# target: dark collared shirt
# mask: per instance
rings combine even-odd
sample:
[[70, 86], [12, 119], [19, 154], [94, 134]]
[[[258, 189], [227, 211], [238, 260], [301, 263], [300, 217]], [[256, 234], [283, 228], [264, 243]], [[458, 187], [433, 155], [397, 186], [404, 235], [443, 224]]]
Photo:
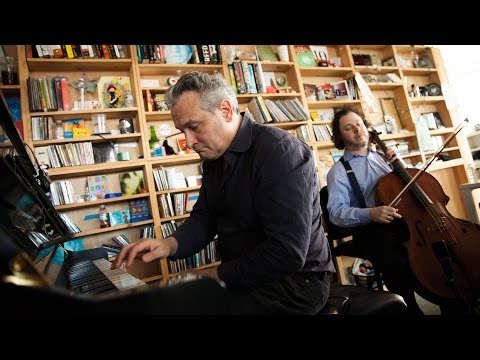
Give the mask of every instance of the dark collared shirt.
[[[203, 185], [198, 199], [189, 218], [173, 235], [178, 240], [178, 251], [172, 259], [183, 258], [202, 250], [217, 233], [222, 262], [218, 269], [219, 277], [229, 286], [240, 285], [255, 286], [266, 280], [278, 279], [295, 272], [315, 272], [334, 271], [333, 265], [326, 237], [321, 226], [318, 182], [314, 164], [313, 154], [308, 145], [281, 129], [255, 123], [245, 114], [242, 123], [230, 147], [220, 159], [203, 163]], [[228, 165], [224, 172], [224, 159]]]

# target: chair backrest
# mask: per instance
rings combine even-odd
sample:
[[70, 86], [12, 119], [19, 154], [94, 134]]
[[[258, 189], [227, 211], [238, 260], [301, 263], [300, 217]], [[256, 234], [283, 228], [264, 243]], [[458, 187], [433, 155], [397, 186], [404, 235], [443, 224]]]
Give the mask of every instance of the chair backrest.
[[[354, 240], [350, 241], [342, 242], [338, 245], [334, 247], [333, 240], [341, 240], [353, 235], [354, 228], [350, 228], [340, 227], [334, 224], [330, 221], [328, 207], [327, 209], [328, 199], [328, 190], [326, 185], [320, 189], [320, 200], [322, 211], [323, 225], [324, 229], [327, 233], [327, 237], [329, 241], [330, 247], [335, 260], [335, 264], [337, 272], [340, 275], [343, 270], [342, 262], [337, 258], [340, 256], [344, 256], [366, 258], [366, 256], [358, 245], [358, 242]], [[383, 284], [381, 276], [378, 272], [375, 272], [376, 286], [379, 284], [378, 288], [382, 289]], [[340, 276], [339, 280], [341, 284], [346, 284], [346, 280], [344, 276]]]
[[328, 207], [327, 209], [328, 199], [328, 191], [327, 186], [323, 186], [320, 191], [320, 200], [323, 216], [323, 220], [324, 228], [328, 235], [328, 238], [332, 240], [335, 239], [339, 239], [351, 236], [353, 233], [352, 229], [348, 228], [340, 227], [334, 224], [330, 221]]

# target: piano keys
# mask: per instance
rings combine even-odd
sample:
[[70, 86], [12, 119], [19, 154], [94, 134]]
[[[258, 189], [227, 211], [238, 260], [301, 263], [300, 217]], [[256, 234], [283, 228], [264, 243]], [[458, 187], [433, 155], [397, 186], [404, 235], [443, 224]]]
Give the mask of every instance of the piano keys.
[[[142, 281], [121, 270], [120, 272], [110, 271], [110, 263], [105, 257], [106, 253], [105, 249], [93, 249], [68, 253], [58, 277], [54, 285], [47, 279], [28, 255], [9, 245], [13, 245], [12, 238], [0, 228], [0, 265], [0, 294], [2, 294], [2, 308], [0, 314], [17, 315], [46, 315], [53, 314], [57, 316], [86, 315], [177, 315], [228, 314], [228, 296], [224, 284], [214, 279], [186, 274], [164, 286], [154, 286], [144, 285]], [[113, 290], [111, 285], [106, 286], [110, 289], [99, 294], [84, 294], [74, 291], [70, 288], [67, 269], [88, 259], [98, 270], [103, 269], [103, 274], [118, 290]], [[18, 261], [19, 257], [25, 261]]]
[[122, 291], [142, 286], [146, 286], [146, 283], [130, 274], [122, 269], [111, 270], [111, 263], [106, 259], [100, 258], [93, 260], [83, 260], [67, 267], [68, 288], [77, 293], [87, 295], [105, 295], [117, 291]]

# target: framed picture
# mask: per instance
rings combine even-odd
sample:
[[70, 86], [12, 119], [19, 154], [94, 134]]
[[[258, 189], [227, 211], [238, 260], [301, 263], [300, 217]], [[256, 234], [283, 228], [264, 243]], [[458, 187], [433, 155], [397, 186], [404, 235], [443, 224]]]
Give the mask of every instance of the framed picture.
[[389, 58], [382, 60], [382, 65], [385, 66], [396, 66], [395, 58], [393, 57], [389, 57]]
[[131, 94], [130, 76], [101, 76], [98, 81], [97, 86], [98, 95], [99, 103], [102, 108], [121, 108], [126, 107], [125, 100], [125, 94]]
[[372, 64], [371, 58], [370, 55], [366, 54], [353, 54], [354, 65], [369, 66], [373, 65]]
[[411, 56], [407, 55], [398, 55], [399, 65], [399, 67], [404, 68], [413, 68], [414, 66]]
[[433, 68], [433, 64], [429, 56], [420, 56], [418, 59], [417, 63], [416, 61], [416, 67], [421, 68]]
[[347, 82], [346, 80], [344, 80], [331, 84], [332, 90], [335, 94], [335, 99], [340, 100], [346, 100], [350, 99], [350, 95]]
[[306, 101], [317, 101], [317, 96], [316, 91], [317, 93], [317, 86], [314, 84], [310, 84], [304, 83], [303, 85], [306, 99], [308, 100]]
[[396, 119], [393, 117], [389, 115], [384, 115], [385, 127], [386, 133], [389, 134], [395, 134], [399, 131], [398, 130], [396, 123]]
[[121, 173], [119, 175], [120, 186], [122, 195], [132, 195], [142, 193], [144, 188], [143, 171], [129, 171], [131, 172]]
[[371, 61], [371, 65], [376, 66], [381, 66], [381, 61], [378, 55], [379, 54], [373, 53], [371, 54], [370, 55]]

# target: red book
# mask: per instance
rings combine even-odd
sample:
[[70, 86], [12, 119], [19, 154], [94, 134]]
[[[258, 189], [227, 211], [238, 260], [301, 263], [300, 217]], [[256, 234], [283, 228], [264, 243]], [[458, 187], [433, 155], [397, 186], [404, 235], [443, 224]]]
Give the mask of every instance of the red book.
[[68, 82], [66, 77], [62, 77], [60, 81], [61, 85], [61, 91], [63, 103], [63, 110], [65, 111], [69, 111], [70, 109], [69, 99], [68, 92]]

